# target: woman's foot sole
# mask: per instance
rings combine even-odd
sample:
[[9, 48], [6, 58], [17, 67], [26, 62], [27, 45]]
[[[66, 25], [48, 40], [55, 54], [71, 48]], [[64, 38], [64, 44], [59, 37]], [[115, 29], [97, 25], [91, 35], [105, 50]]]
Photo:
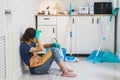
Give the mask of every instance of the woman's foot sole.
[[72, 77], [73, 78], [77, 76], [78, 75], [71, 73], [67, 73], [69, 74], [63, 74], [60, 76], [67, 77]]

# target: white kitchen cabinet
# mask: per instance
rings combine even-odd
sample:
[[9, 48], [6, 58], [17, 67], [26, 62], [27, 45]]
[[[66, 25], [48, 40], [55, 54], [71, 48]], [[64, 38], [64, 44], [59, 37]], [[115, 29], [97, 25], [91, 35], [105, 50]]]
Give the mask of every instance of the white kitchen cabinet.
[[76, 17], [76, 26], [77, 24], [76, 29], [76, 53], [81, 54], [86, 54], [90, 53], [93, 49], [96, 49], [96, 45], [97, 41], [96, 40], [98, 37], [95, 36], [97, 31], [96, 32], [96, 28], [98, 27], [94, 26], [93, 22], [94, 24], [93, 18], [90, 16], [81, 16], [79, 17], [80, 16]]
[[56, 36], [56, 16], [37, 16], [37, 29], [38, 29], [42, 30], [42, 34], [41, 32], [40, 38], [43, 44], [47, 43], [51, 43], [53, 38], [57, 37]]
[[[112, 22], [110, 22], [110, 17], [109, 16], [102, 16], [102, 17], [98, 17], [97, 19], [98, 19], [98, 32], [99, 32], [100, 40], [101, 41], [102, 35], [104, 35], [106, 30], [107, 29], [107, 35], [106, 35], [106, 40], [104, 42], [102, 47], [102, 50], [106, 51], [107, 49], [109, 49], [113, 52], [115, 51], [114, 48], [115, 48], [115, 17], [113, 16]], [[108, 28], [108, 29], [107, 28]], [[100, 43], [100, 42], [99, 43]]]
[[101, 16], [103, 17], [99, 16], [78, 16], [80, 17], [76, 17], [76, 26], [77, 24], [76, 29], [76, 53], [81, 54], [89, 54], [94, 50], [98, 50], [98, 48], [102, 39], [102, 35], [103, 35], [107, 26], [109, 26], [110, 31], [109, 33], [108, 31], [108, 37], [107, 35], [106, 39], [103, 44], [102, 49], [103, 50], [111, 49], [109, 50], [114, 51], [114, 19], [113, 17], [113, 22], [110, 23], [110, 26], [109, 23], [109, 16]]
[[[109, 23], [109, 15], [103, 16], [99, 15], [87, 16], [83, 15], [85, 16], [74, 16], [71, 18], [68, 16], [38, 16], [37, 19], [37, 28], [41, 30], [42, 30], [41, 37], [41, 41], [42, 39], [43, 43], [47, 43], [52, 42], [53, 37], [54, 39], [56, 36], [59, 43], [60, 43], [62, 47], [67, 49], [67, 53], [70, 53], [70, 49], [73, 54], [89, 54], [94, 50], [98, 50], [98, 48], [102, 39], [102, 36], [105, 32], [107, 26], [109, 27], [108, 34], [105, 41], [104, 42], [102, 47], [102, 51], [103, 50], [107, 51], [105, 50], [109, 49], [114, 52], [114, 48], [115, 42], [114, 43], [115, 35], [115, 29], [114, 20], [115, 22], [114, 16], [112, 22]], [[71, 42], [70, 35], [70, 31], [72, 31], [72, 40]]]
[[[75, 17], [70, 18], [69, 16], [58, 16], [57, 19], [57, 38], [59, 42], [62, 46], [62, 47], [67, 49], [67, 53], [70, 53], [70, 49], [72, 53], [75, 53]], [[70, 31], [72, 31], [72, 39], [70, 39]]]

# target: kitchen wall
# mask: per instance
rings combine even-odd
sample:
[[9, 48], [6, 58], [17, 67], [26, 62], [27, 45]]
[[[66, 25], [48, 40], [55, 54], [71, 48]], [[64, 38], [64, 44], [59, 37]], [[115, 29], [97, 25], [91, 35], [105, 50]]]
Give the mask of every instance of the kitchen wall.
[[9, 72], [8, 70], [9, 79], [7, 80], [18, 80], [18, 77], [20, 77], [22, 73], [21, 66], [21, 62], [19, 50], [20, 42], [20, 38], [23, 33], [27, 27], [34, 27], [35, 29], [35, 15], [37, 12], [37, 1], [35, 0], [8, 0], [8, 7], [12, 12], [12, 14], [10, 15], [8, 15], [8, 44], [9, 42], [8, 47], [9, 45], [8, 50], [8, 58], [9, 56], [8, 62], [9, 68], [8, 66], [9, 70], [8, 68]]
[[106, 2], [107, 1], [108, 2], [112, 0], [38, 0], [39, 5], [37, 6], [39, 7], [38, 11], [41, 12], [41, 11], [46, 9], [46, 7], [50, 6], [51, 9], [55, 7], [56, 3], [58, 3], [62, 11], [70, 9], [69, 8], [69, 3], [71, 2], [73, 6], [74, 9], [77, 10], [78, 10], [79, 5], [80, 6], [83, 6], [91, 2]]

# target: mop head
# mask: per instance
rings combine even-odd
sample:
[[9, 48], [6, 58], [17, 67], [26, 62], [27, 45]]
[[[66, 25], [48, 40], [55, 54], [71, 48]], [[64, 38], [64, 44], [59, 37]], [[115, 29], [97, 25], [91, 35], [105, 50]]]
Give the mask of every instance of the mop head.
[[98, 50], [94, 50], [90, 55], [89, 57], [88, 55], [87, 61], [93, 62], [94, 63], [107, 62], [116, 62], [114, 63], [119, 62], [120, 62], [120, 60], [118, 56], [116, 55], [114, 54], [116, 53], [114, 53], [109, 50], [107, 52], [101, 51], [100, 50], [97, 56], [96, 57], [97, 51]]
[[66, 62], [78, 62], [79, 60], [79, 59], [71, 55], [70, 56], [66, 56], [65, 59]]
[[108, 51], [104, 53], [102, 60], [104, 62], [120, 62], [120, 61], [119, 57], [109, 50]]
[[98, 63], [102, 61], [102, 58], [105, 52], [103, 51], [99, 51], [98, 56], [96, 56], [96, 55], [98, 51], [99, 50], [93, 50], [95, 51], [91, 51], [93, 52], [88, 56], [87, 61], [94, 62], [92, 63], [97, 62]]

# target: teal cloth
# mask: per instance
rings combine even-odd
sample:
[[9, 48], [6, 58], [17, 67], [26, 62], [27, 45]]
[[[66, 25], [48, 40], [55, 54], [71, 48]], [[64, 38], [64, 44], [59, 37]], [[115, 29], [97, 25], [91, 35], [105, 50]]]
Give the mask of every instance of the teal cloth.
[[60, 49], [61, 47], [61, 46], [58, 42], [54, 42], [51, 44], [55, 47]]
[[35, 36], [37, 39], [40, 38], [40, 33], [43, 31], [39, 30], [36, 30], [36, 32]]

